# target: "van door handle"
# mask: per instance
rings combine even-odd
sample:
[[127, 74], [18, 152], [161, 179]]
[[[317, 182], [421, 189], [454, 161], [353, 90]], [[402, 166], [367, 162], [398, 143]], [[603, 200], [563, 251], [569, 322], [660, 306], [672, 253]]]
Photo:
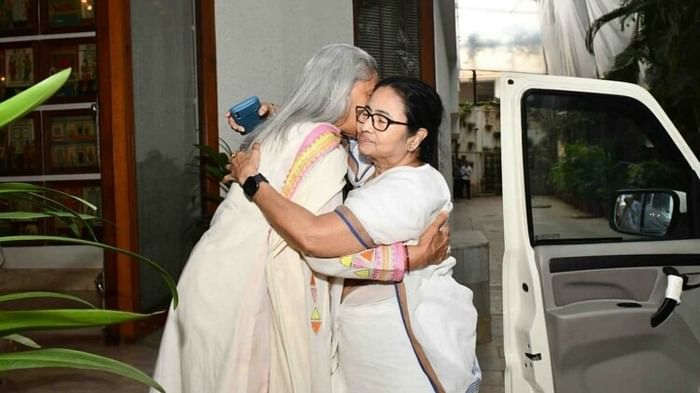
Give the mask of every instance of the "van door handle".
[[526, 352], [525, 355], [528, 358], [532, 361], [538, 361], [542, 359], [542, 357], [540, 353], [534, 353], [536, 354]]
[[680, 297], [688, 278], [680, 274], [677, 269], [670, 267], [664, 267], [663, 270], [667, 277], [667, 287], [665, 293], [665, 297], [660, 307], [652, 316], [650, 321], [652, 328], [655, 328], [665, 321], [671, 314], [677, 305], [681, 302]]

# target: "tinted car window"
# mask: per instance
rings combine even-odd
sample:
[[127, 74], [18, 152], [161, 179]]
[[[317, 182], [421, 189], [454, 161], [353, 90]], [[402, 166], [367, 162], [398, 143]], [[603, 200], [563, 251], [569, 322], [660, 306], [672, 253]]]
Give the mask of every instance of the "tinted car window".
[[[696, 237], [696, 231], [688, 217], [696, 212], [697, 194], [697, 178], [656, 118], [644, 105], [631, 98], [609, 95], [530, 90], [523, 97], [523, 129], [530, 230], [532, 243], [649, 240], [648, 236], [620, 233], [609, 226], [613, 199], [621, 190], [656, 189], [670, 190], [687, 196], [687, 211], [661, 239]], [[660, 215], [669, 209], [669, 200], [659, 195], [657, 200], [647, 200]]]

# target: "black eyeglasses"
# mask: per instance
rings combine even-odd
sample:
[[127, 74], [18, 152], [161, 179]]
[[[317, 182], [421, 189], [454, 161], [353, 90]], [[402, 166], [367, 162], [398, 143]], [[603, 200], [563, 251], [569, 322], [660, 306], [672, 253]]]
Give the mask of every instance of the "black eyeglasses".
[[395, 121], [389, 118], [384, 115], [376, 113], [371, 113], [367, 107], [363, 106], [356, 106], [356, 118], [358, 122], [364, 124], [367, 120], [371, 118], [372, 126], [378, 131], [383, 132], [387, 130], [389, 126], [393, 124], [404, 125], [408, 125], [408, 123], [401, 122]]

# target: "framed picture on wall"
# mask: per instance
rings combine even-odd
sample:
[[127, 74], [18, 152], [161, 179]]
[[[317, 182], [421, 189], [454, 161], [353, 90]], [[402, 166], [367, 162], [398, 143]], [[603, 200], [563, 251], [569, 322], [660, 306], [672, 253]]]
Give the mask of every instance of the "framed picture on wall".
[[17, 175], [38, 175], [42, 173], [42, 148], [41, 127], [37, 113], [33, 112], [23, 118], [15, 121], [0, 129], [0, 175], [4, 176]]
[[86, 101], [95, 100], [97, 92], [97, 67], [96, 46], [93, 38], [82, 38], [67, 40], [51, 40], [53, 41], [41, 43], [42, 61], [43, 68], [41, 72], [42, 77], [46, 77], [71, 66], [72, 72], [68, 80], [54, 95], [49, 102], [54, 103]]
[[19, 36], [36, 34], [38, 31], [38, 13], [37, 0], [0, 0], [0, 36]]
[[32, 43], [5, 43], [0, 45], [0, 100], [4, 100], [13, 96], [31, 86], [37, 81], [36, 58], [37, 51]]
[[52, 111], [43, 112], [46, 152], [45, 156], [47, 172], [52, 174], [67, 173], [93, 173], [99, 171], [99, 158], [98, 135], [96, 121], [93, 111], [89, 110]]
[[41, 10], [42, 32], [49, 33], [57, 33], [74, 32], [94, 30], [95, 26], [95, 4], [96, 0], [41, 0]]

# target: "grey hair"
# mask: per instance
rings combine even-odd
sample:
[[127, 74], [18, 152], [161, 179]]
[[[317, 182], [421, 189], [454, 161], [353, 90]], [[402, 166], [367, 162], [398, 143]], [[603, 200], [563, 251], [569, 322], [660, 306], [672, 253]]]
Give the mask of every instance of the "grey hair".
[[264, 145], [271, 144], [271, 148], [275, 150], [283, 144], [288, 131], [295, 125], [302, 122], [324, 122], [335, 124], [346, 116], [350, 109], [352, 89], [356, 81], [366, 81], [371, 79], [377, 74], [377, 65], [375, 59], [365, 51], [355, 46], [344, 44], [331, 44], [320, 49], [306, 64], [303, 71], [296, 84], [279, 112], [261, 125], [261, 129], [255, 134], [254, 140]]

